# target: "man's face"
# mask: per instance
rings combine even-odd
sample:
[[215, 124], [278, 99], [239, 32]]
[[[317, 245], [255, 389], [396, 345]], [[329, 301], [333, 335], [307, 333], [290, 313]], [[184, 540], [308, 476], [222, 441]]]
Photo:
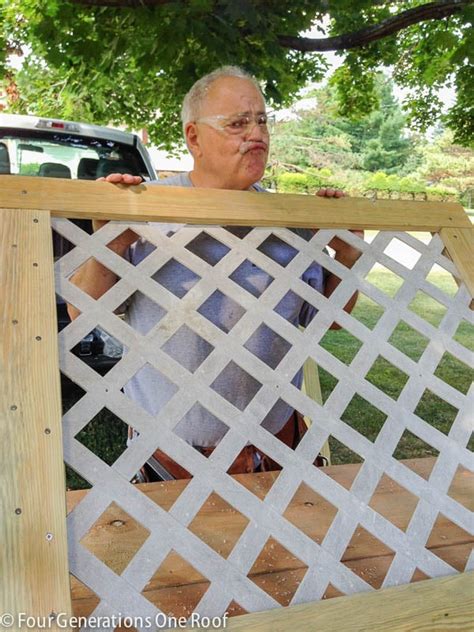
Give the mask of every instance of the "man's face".
[[[266, 127], [256, 123], [257, 117], [265, 113], [265, 104], [261, 94], [251, 81], [235, 77], [223, 77], [212, 83], [198, 115], [198, 122], [189, 123], [186, 127], [186, 138], [194, 159], [194, 168], [192, 176], [200, 186], [209, 186], [220, 188], [246, 190], [263, 176], [267, 160], [269, 147], [269, 135]], [[248, 115], [252, 122], [247, 128], [240, 131], [231, 131], [227, 123], [236, 119], [236, 115]]]

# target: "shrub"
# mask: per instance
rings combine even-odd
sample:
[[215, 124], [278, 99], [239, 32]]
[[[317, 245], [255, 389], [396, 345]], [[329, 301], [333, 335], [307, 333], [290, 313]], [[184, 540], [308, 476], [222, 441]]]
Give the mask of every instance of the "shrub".
[[334, 176], [331, 170], [327, 168], [317, 169], [309, 169], [303, 173], [285, 172], [279, 173], [276, 177], [277, 188], [279, 192], [288, 193], [307, 193], [312, 194], [322, 187], [333, 187], [340, 188], [341, 185]]
[[452, 188], [440, 185], [435, 186], [430, 186], [426, 188], [426, 192], [429, 200], [451, 201], [452, 202], [457, 200], [459, 196], [458, 192]]

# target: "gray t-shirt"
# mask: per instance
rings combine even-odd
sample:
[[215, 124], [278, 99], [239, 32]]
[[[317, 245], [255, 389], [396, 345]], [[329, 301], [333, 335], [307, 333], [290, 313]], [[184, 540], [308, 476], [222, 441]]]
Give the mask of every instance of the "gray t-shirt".
[[[138, 402], [149, 414], [156, 415], [177, 391], [178, 387], [150, 365], [145, 365], [124, 387], [125, 395]], [[226, 426], [200, 404], [195, 404], [174, 430], [177, 434], [192, 445], [206, 447], [217, 445], [227, 430]], [[245, 408], [261, 387], [257, 381], [234, 363], [230, 363], [213, 384], [213, 388], [236, 407], [236, 414]], [[164, 344], [164, 351], [193, 373], [212, 351], [212, 346], [188, 327], [182, 327]], [[245, 310], [220, 291], [216, 291], [198, 308], [199, 312], [226, 333], [230, 331]], [[289, 349], [289, 344], [266, 325], [262, 325], [246, 344], [246, 348], [274, 369]], [[127, 308], [125, 318], [133, 328], [145, 336], [158, 323], [167, 312], [141, 293], [136, 293]], [[172, 258], [151, 277], [181, 299], [199, 280], [198, 275]], [[246, 260], [229, 276], [233, 281], [255, 296], [260, 296], [273, 280], [268, 273]], [[290, 291], [276, 307], [276, 311], [292, 324], [306, 326], [318, 311], [294, 293]], [[213, 266], [230, 249], [203, 231], [193, 242], [193, 252]], [[296, 254], [295, 250], [275, 235], [264, 241], [263, 252], [282, 265], [286, 266]], [[274, 434], [281, 429], [294, 410], [280, 399], [261, 424]], [[155, 249], [149, 242], [141, 239], [130, 247], [126, 258], [136, 266]], [[319, 264], [313, 263], [301, 278], [321, 293], [324, 288], [324, 272]], [[165, 186], [192, 186], [189, 175], [185, 173], [149, 184]], [[246, 227], [226, 227], [231, 232], [241, 238], [252, 229]], [[311, 238], [311, 231], [304, 229], [294, 229], [304, 239]], [[291, 381], [299, 388], [302, 382], [302, 369]], [[263, 188], [257, 184], [252, 189], [263, 192]]]

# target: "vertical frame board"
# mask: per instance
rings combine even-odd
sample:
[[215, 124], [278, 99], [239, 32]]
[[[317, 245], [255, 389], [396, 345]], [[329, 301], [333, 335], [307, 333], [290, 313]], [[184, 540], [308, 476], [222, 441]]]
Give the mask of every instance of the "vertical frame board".
[[[62, 455], [61, 410], [51, 231], [49, 213], [18, 209], [0, 209], [0, 312], [1, 316], [0, 405], [0, 612], [41, 617], [71, 612], [67, 554], [65, 490], [65, 479]], [[20, 629], [17, 618], [11, 629]]]
[[458, 229], [445, 228], [441, 229], [440, 235], [447, 250], [451, 258], [456, 265], [462, 277], [472, 296], [474, 296], [474, 230], [471, 226], [470, 228], [456, 228]]

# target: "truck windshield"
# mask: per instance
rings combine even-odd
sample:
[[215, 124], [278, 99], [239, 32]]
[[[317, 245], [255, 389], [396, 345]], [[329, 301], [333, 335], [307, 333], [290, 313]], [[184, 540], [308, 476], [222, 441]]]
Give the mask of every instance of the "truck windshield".
[[22, 175], [93, 180], [99, 177], [118, 172], [136, 174], [146, 178], [148, 174], [143, 160], [135, 147], [114, 141], [72, 134], [0, 128], [0, 174]]

